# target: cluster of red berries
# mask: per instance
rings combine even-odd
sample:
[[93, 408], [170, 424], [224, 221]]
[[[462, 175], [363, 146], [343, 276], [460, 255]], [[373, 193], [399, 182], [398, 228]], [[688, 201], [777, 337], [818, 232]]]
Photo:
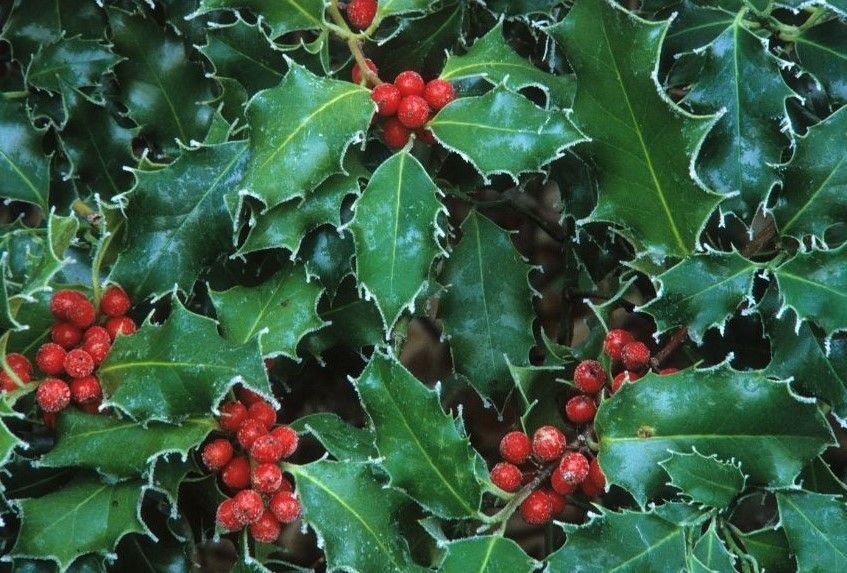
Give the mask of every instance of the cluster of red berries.
[[279, 537], [281, 524], [294, 522], [300, 514], [300, 503], [293, 493], [293, 485], [283, 474], [279, 466], [280, 461], [293, 455], [298, 446], [298, 434], [288, 425], [276, 425], [277, 414], [273, 406], [250, 390], [239, 387], [236, 400], [222, 404], [219, 424], [222, 431], [235, 437], [234, 443], [231, 438], [217, 438], [206, 444], [201, 453], [203, 463], [210, 471], [220, 473], [221, 481], [234, 495], [221, 503], [217, 509], [217, 521], [222, 528], [232, 532], [248, 526], [253, 539], [269, 544]]
[[[378, 5], [377, 0], [351, 0], [346, 6], [347, 18], [348, 22], [355, 28], [361, 30], [368, 28], [371, 24], [376, 16]], [[343, 5], [339, 3], [339, 9]]]

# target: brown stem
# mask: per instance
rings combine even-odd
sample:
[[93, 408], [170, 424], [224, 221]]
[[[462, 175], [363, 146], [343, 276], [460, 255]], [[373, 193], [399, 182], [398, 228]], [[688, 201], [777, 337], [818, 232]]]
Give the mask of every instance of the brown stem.
[[351, 31], [339, 9], [337, 0], [332, 0], [328, 7], [329, 14], [339, 30], [339, 35], [346, 39], [349, 48], [359, 68], [366, 85], [371, 85], [376, 86], [383, 83], [378, 76], [370, 68], [367, 64], [365, 56], [362, 50], [357, 36]]
[[776, 236], [776, 231], [777, 231], [774, 219], [770, 218], [765, 227], [758, 231], [752, 239], [742, 248], [741, 253], [744, 257], [748, 258], [756, 254]]
[[677, 349], [681, 345], [688, 339], [688, 330], [687, 326], [682, 326], [673, 334], [664, 347], [651, 358], [651, 366], [654, 370], [658, 370], [661, 366]]

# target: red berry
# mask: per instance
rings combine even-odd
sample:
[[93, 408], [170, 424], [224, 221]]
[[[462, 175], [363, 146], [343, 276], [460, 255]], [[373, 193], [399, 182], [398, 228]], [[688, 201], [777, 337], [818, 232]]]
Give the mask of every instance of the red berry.
[[82, 339], [82, 330], [68, 322], [61, 322], [54, 325], [51, 329], [51, 339], [54, 343], [58, 344], [67, 350], [74, 348], [78, 345]]
[[423, 96], [433, 110], [440, 110], [455, 99], [455, 90], [450, 82], [440, 79], [436, 79], [427, 83], [424, 91]]
[[565, 409], [567, 418], [574, 424], [584, 424], [593, 420], [597, 410], [596, 404], [592, 398], [584, 395], [573, 396], [566, 404]]
[[552, 506], [552, 515], [555, 516], [559, 515], [564, 512], [567, 505], [567, 502], [565, 497], [552, 490], [548, 489], [540, 490], [549, 496]]
[[[354, 65], [351, 71], [351, 78], [354, 84], [362, 84], [362, 75], [361, 70], [358, 64], [354, 64]], [[369, 59], [365, 60], [367, 66], [374, 74], [378, 74], [378, 69], [375, 63]]]
[[425, 88], [425, 83], [422, 77], [417, 72], [411, 71], [404, 71], [397, 75], [394, 81], [394, 85], [398, 88], [403, 97], [412, 96], [423, 96]]
[[239, 385], [235, 392], [237, 397], [239, 401], [249, 408], [250, 406], [259, 401], [263, 401], [264, 399], [261, 395], [247, 388], [241, 387]]
[[501, 455], [503, 459], [513, 464], [520, 465], [526, 461], [532, 451], [532, 444], [529, 437], [525, 433], [518, 431], [512, 431], [503, 436], [500, 442], [499, 449]]
[[607, 375], [601, 363], [594, 360], [583, 360], [576, 368], [574, 374], [574, 381], [577, 387], [584, 392], [591, 394], [595, 393], [602, 389], [606, 382]]
[[522, 473], [518, 467], [508, 462], [502, 462], [495, 465], [490, 474], [492, 482], [500, 489], [507, 492], [512, 493], [518, 490], [521, 484], [522, 478]]
[[298, 436], [295, 430], [289, 426], [283, 425], [275, 428], [271, 431], [271, 435], [276, 438], [281, 446], [282, 452], [281, 457], [284, 459], [288, 458], [294, 454], [297, 449], [299, 442]]
[[397, 112], [402, 96], [399, 90], [395, 85], [388, 83], [384, 83], [377, 86], [372, 90], [371, 95], [372, 100], [377, 104], [379, 115], [385, 117], [394, 116]]
[[70, 319], [70, 315], [71, 309], [82, 302], [87, 300], [84, 294], [77, 291], [66, 289], [57, 291], [51, 298], [50, 310], [54, 317], [59, 320], [66, 321]]
[[101, 342], [111, 343], [112, 338], [111, 337], [106, 329], [100, 326], [92, 326], [85, 330], [82, 337], [83, 343], [96, 341]]
[[130, 318], [126, 316], [110, 318], [107, 322], [105, 327], [109, 334], [111, 339], [115, 340], [119, 334], [127, 336], [133, 334], [137, 329], [135, 322]]
[[282, 457], [283, 449], [283, 445], [276, 437], [271, 434], [268, 434], [257, 437], [250, 448], [250, 456], [256, 463], [277, 463]]
[[262, 463], [253, 468], [251, 475], [251, 484], [254, 489], [260, 493], [269, 495], [274, 493], [282, 487], [283, 476], [279, 467], [273, 463]]
[[438, 143], [435, 137], [431, 130], [424, 128], [419, 129], [415, 130], [415, 134], [418, 140], [425, 144], [430, 145], [434, 145]]
[[617, 392], [624, 383], [625, 382], [633, 383], [642, 377], [642, 375], [635, 372], [623, 371], [618, 374], [614, 377], [611, 388], [612, 393]]
[[224, 403], [220, 408], [221, 416], [217, 419], [222, 430], [233, 433], [237, 432], [241, 425], [248, 418], [248, 410], [241, 402], [237, 401]]
[[521, 503], [519, 510], [522, 517], [526, 523], [533, 525], [539, 525], [547, 523], [553, 517], [553, 505], [550, 496], [542, 490], [535, 490]]
[[80, 378], [75, 378], [71, 381], [70, 386], [71, 396], [74, 403], [79, 405], [98, 402], [102, 395], [102, 391], [101, 386], [97, 378], [93, 376], [87, 376]]
[[0, 374], [0, 390], [6, 392], [10, 392], [15, 390], [19, 387], [16, 381], [6, 372], [3, 370]]
[[271, 499], [269, 503], [269, 508], [276, 518], [282, 523], [290, 523], [294, 521], [299, 517], [301, 508], [299, 500], [295, 497], [293, 493], [288, 491], [278, 491]]
[[81, 348], [90, 355], [93, 360], [95, 366], [99, 366], [107, 356], [111, 348], [111, 343], [102, 341], [98, 338], [95, 338], [84, 343]]
[[396, 118], [393, 117], [386, 120], [383, 124], [383, 138], [387, 146], [393, 149], [401, 149], [408, 143], [410, 136], [410, 131]]
[[592, 482], [596, 486], [603, 490], [605, 489], [606, 479], [604, 474], [600, 466], [597, 458], [596, 457], [591, 460], [589, 468], [588, 481]]
[[245, 489], [240, 491], [232, 498], [234, 502], [233, 511], [236, 518], [242, 525], [246, 525], [254, 523], [258, 521], [264, 511], [264, 504], [262, 498], [259, 493], [251, 489]]
[[281, 524], [270, 510], [265, 510], [257, 521], [249, 526], [249, 530], [252, 537], [257, 541], [263, 543], [272, 543], [279, 537], [281, 530]]
[[583, 482], [588, 476], [590, 464], [583, 454], [576, 452], [567, 452], [561, 459], [558, 467], [556, 471], [559, 473], [562, 480], [573, 485], [577, 485]]
[[377, 0], [352, 0], [347, 6], [347, 16], [348, 20], [353, 27], [360, 30], [365, 29], [370, 26], [377, 12]]
[[621, 353], [624, 346], [634, 341], [633, 335], [627, 331], [622, 329], [613, 329], [608, 332], [604, 340], [603, 348], [606, 354], [614, 361], [619, 361], [621, 358]]
[[415, 95], [406, 96], [402, 99], [398, 108], [397, 115], [398, 120], [406, 127], [412, 129], [419, 128], [426, 124], [429, 118], [430, 110], [426, 101], [423, 97]]
[[64, 359], [64, 369], [67, 374], [73, 378], [82, 378], [91, 374], [94, 369], [94, 361], [90, 354], [81, 349], [75, 349], [68, 352]]
[[276, 410], [268, 403], [263, 400], [256, 402], [249, 406], [248, 413], [249, 418], [259, 421], [268, 430], [276, 421]]
[[260, 421], [253, 419], [248, 419], [242, 424], [237, 433], [237, 438], [240, 445], [248, 452], [258, 437], [268, 434], [267, 429]]
[[46, 343], [39, 348], [36, 357], [36, 364], [41, 371], [49, 375], [59, 375], [64, 373], [64, 361], [67, 353], [60, 345], [53, 343]]
[[38, 387], [36, 391], [36, 400], [41, 409], [45, 412], [50, 413], [58, 412], [63, 410], [69, 405], [71, 398], [71, 394], [70, 389], [65, 381], [55, 378], [46, 378]]
[[668, 375], [673, 374], [679, 371], [679, 368], [669, 367], [667, 368], [661, 369], [659, 372], [660, 375]]
[[235, 456], [224, 468], [221, 474], [221, 478], [224, 484], [231, 489], [238, 490], [246, 488], [250, 482], [250, 464], [246, 457], [240, 456]]
[[647, 368], [650, 358], [650, 350], [644, 343], [635, 341], [628, 344], [624, 347], [621, 353], [621, 358], [624, 365], [628, 370], [635, 371], [641, 371]]
[[68, 321], [80, 329], [85, 329], [92, 325], [96, 318], [96, 311], [92, 303], [84, 298], [71, 307], [68, 316]]
[[565, 481], [564, 480], [558, 471], [553, 471], [550, 477], [551, 485], [554, 491], [561, 495], [570, 495], [576, 490], [576, 486]]
[[24, 382], [31, 380], [33, 372], [33, 367], [29, 360], [23, 355], [19, 353], [10, 353], [5, 356], [6, 365]]
[[217, 508], [216, 517], [217, 523], [224, 529], [230, 531], [234, 531], [242, 528], [243, 526], [237, 518], [234, 512], [234, 502], [231, 498], [223, 501]]
[[537, 429], [533, 437], [532, 446], [534, 454], [540, 459], [544, 461], [551, 461], [561, 456], [565, 449], [566, 443], [566, 439], [564, 435], [560, 430], [553, 426], [548, 425]]
[[587, 496], [592, 498], [600, 496], [604, 493], [604, 489], [600, 487], [595, 484], [590, 480], [586, 480], [579, 486], [581, 491]]
[[108, 288], [104, 293], [100, 302], [100, 311], [105, 315], [109, 317], [119, 317], [126, 314], [131, 307], [131, 301], [128, 295], [121, 287], [113, 285]]
[[212, 441], [203, 448], [201, 456], [204, 464], [210, 471], [216, 472], [227, 466], [232, 459], [234, 452], [233, 447], [229, 440], [220, 438]]

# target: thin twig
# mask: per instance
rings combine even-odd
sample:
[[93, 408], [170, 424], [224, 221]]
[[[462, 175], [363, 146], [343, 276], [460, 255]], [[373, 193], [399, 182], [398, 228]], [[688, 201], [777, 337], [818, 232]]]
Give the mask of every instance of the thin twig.
[[771, 217], [768, 221], [765, 227], [758, 231], [754, 237], [742, 248], [741, 252], [742, 256], [749, 258], [755, 255], [775, 237], [777, 232], [775, 221]]
[[683, 326], [678, 329], [671, 337], [665, 346], [650, 359], [651, 366], [654, 370], [658, 370], [661, 366], [688, 338], [688, 326]]
[[376, 86], [383, 83], [376, 73], [373, 72], [367, 64], [366, 58], [359, 43], [360, 36], [351, 31], [339, 9], [337, 0], [332, 0], [328, 8], [329, 13], [336, 26], [331, 27], [332, 31], [346, 40], [349, 48], [358, 66], [366, 85], [371, 85]]

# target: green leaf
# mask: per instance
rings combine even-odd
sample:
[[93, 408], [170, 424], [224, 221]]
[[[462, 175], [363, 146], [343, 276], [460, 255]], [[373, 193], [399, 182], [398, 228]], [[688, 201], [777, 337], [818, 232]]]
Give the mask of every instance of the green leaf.
[[327, 452], [339, 461], [346, 461], [363, 462], [379, 457], [375, 445], [375, 436], [371, 428], [357, 428], [349, 424], [336, 414], [327, 412], [311, 414], [298, 419], [291, 426], [300, 433], [309, 433], [325, 448]]
[[180, 152], [176, 139], [186, 146], [192, 141], [203, 141], [215, 109], [206, 103], [213, 98], [213, 84], [204, 74], [200, 66], [190, 61], [188, 52], [182, 40], [166, 29], [161, 27], [151, 18], [131, 14], [111, 7], [108, 11], [115, 51], [126, 59], [115, 68], [123, 101], [129, 111], [129, 116], [141, 126], [142, 133], [154, 138], [165, 152], [175, 155]]
[[843, 527], [847, 520], [847, 505], [842, 496], [833, 496], [802, 491], [781, 491], [776, 493], [781, 525], [784, 529], [792, 552], [796, 556], [798, 571], [823, 572], [844, 570], [847, 566], [847, 530]]
[[832, 101], [842, 103], [847, 102], [847, 87], [843, 80], [847, 73], [847, 27], [840, 19], [834, 19], [803, 31], [796, 37], [794, 47], [803, 69], [811, 73], [820, 81]]
[[695, 450], [690, 454], [671, 451], [671, 457], [659, 463], [671, 478], [670, 485], [680, 490], [682, 495], [689, 498], [696, 503], [720, 509], [728, 507], [738, 494], [744, 490], [746, 478], [736, 465], [722, 461], [713, 456], [704, 456]]
[[194, 458], [190, 456], [183, 458], [178, 455], [169, 456], [167, 453], [154, 459], [148, 473], [148, 488], [160, 492], [166, 496], [173, 507], [177, 506], [179, 499], [180, 486], [189, 474], [203, 474], [206, 470], [200, 468]]
[[847, 219], [847, 157], [831, 143], [847, 137], [847, 108], [842, 108], [810, 129], [805, 137], [798, 137], [792, 159], [784, 166], [783, 183], [773, 210], [780, 233], [800, 238], [807, 235], [822, 236], [828, 228]]
[[501, 21], [484, 36], [480, 38], [462, 55], [451, 54], [439, 76], [443, 80], [454, 81], [475, 77], [481, 77], [494, 85], [502, 84], [514, 92], [530, 86], [539, 88], [547, 94], [548, 104], [561, 108], [567, 108], [571, 106], [576, 87], [575, 78], [569, 75], [557, 76], [543, 71], [516, 53], [507, 43], [503, 36], [503, 25]]
[[443, 252], [438, 239], [445, 234], [439, 227], [437, 219], [443, 208], [437, 198], [439, 191], [421, 164], [405, 150], [395, 154], [376, 169], [363, 194], [355, 203], [355, 215], [350, 224], [356, 251], [357, 278], [360, 286], [372, 296], [384, 320], [386, 331], [390, 331], [404, 310], [410, 306], [424, 287], [434, 259]]
[[42, 133], [34, 129], [29, 120], [23, 107], [19, 103], [0, 97], [0, 197], [31, 203], [40, 207], [43, 212], [47, 213], [50, 185], [49, 176], [50, 158], [43, 154], [41, 145]]
[[433, 4], [434, 0], [380, 0], [378, 7], [378, 14], [382, 17], [412, 12], [421, 12], [426, 10]]
[[140, 300], [148, 296], [159, 297], [176, 287], [188, 292], [203, 269], [232, 248], [231, 235], [232, 220], [223, 200], [225, 194], [233, 189], [241, 177], [248, 155], [246, 142], [241, 141], [206, 147], [184, 152], [173, 164], [155, 171], [136, 171], [137, 184], [128, 195], [126, 247], [117, 259], [110, 276], [111, 280], [123, 285], [134, 299]]
[[474, 473], [472, 451], [466, 437], [459, 433], [452, 417], [444, 413], [441, 407], [437, 390], [429, 390], [393, 357], [375, 353], [360, 377], [353, 381], [363, 406], [373, 423], [378, 451], [384, 459], [382, 465], [391, 478], [391, 485], [404, 491], [428, 510], [441, 517], [458, 518], [475, 516], [479, 509], [481, 492]]
[[766, 528], [743, 534], [739, 536], [746, 550], [756, 561], [760, 568], [771, 573], [795, 573], [797, 569], [794, 563], [794, 558], [788, 545], [788, 541], [782, 528]]
[[138, 481], [129, 481], [111, 485], [102, 483], [94, 477], [85, 476], [77, 478], [57, 491], [38, 498], [25, 499], [18, 502], [22, 514], [20, 531], [16, 543], [9, 553], [13, 557], [36, 557], [49, 560], [58, 564], [60, 571], [65, 571], [78, 556], [90, 553], [105, 555], [111, 552], [121, 538], [130, 533], [148, 533], [140, 519], [138, 508], [143, 485]]
[[508, 364], [509, 369], [520, 401], [522, 414], [520, 420], [523, 431], [531, 435], [540, 427], [546, 425], [561, 425], [561, 410], [559, 399], [567, 385], [562, 379], [565, 374], [563, 367], [537, 366], [516, 366]]
[[121, 58], [114, 54], [109, 47], [96, 40], [87, 40], [79, 38], [62, 39], [50, 45], [43, 46], [32, 58], [26, 71], [26, 82], [37, 88], [54, 92], [61, 92], [63, 84], [76, 88], [97, 85], [102, 75], [112, 70]]
[[525, 16], [531, 14], [550, 14], [555, 6], [560, 4], [561, 0], [488, 0], [484, 5], [490, 10], [510, 16]]
[[291, 31], [315, 29], [322, 27], [324, 0], [201, 0], [198, 13], [205, 13], [215, 10], [224, 9], [233, 10], [241, 8], [246, 8], [252, 11], [271, 27], [273, 39]]
[[[353, 259], [355, 247], [352, 235], [349, 231], [338, 231], [331, 227], [322, 227], [307, 236], [302, 245], [300, 253], [308, 276], [317, 278], [326, 290], [327, 296], [331, 299], [335, 297], [344, 278], [353, 275]], [[377, 315], [377, 323], [382, 331], [382, 319], [376, 306], [371, 305]]]
[[693, 550], [691, 571], [699, 573], [735, 571], [734, 564], [734, 559], [731, 553], [730, 553], [717, 533], [714, 520], [707, 531], [696, 543]]
[[497, 535], [469, 537], [447, 543], [445, 547], [447, 554], [438, 571], [442, 573], [530, 573], [539, 568], [541, 564], [528, 556], [520, 546], [510, 539]]
[[340, 345], [359, 351], [364, 347], [384, 343], [384, 327], [379, 311], [373, 302], [360, 298], [352, 280], [342, 284], [337, 296], [323, 302], [319, 307], [319, 314], [322, 319], [330, 324], [318, 331], [309, 335], [304, 344], [315, 356], [321, 356], [327, 349]]
[[711, 251], [704, 254], [688, 257], [656, 278], [658, 297], [637, 309], [653, 316], [656, 321], [658, 335], [680, 325], [687, 325], [689, 334], [694, 341], [700, 344], [706, 331], [715, 326], [722, 328], [743, 300], [750, 296], [757, 264], [745, 258], [735, 251], [727, 253]]
[[223, 292], [210, 291], [209, 295], [215, 308], [225, 338], [236, 344], [244, 344], [253, 339], [258, 339], [263, 356], [270, 357], [282, 355], [296, 359], [297, 344], [304, 335], [320, 328], [325, 324], [318, 315], [317, 306], [323, 290], [316, 282], [308, 282], [303, 269], [291, 266], [258, 286], [252, 287], [237, 286]]
[[693, 116], [682, 111], [659, 92], [655, 76], [661, 44], [668, 26], [668, 22], [649, 22], [636, 17], [617, 4], [604, 0], [578, 0], [564, 21], [549, 29], [551, 36], [564, 47], [566, 55], [576, 74], [578, 87], [574, 105], [574, 120], [592, 141], [583, 148], [595, 164], [599, 186], [598, 205], [588, 220], [610, 222], [627, 227], [655, 260], [670, 256], [686, 256], [692, 252], [707, 218], [722, 197], [705, 190], [691, 177], [693, 160], [705, 135], [716, 119]]
[[103, 14], [99, 6], [87, 0], [27, 0], [14, 3], [14, 8], [5, 25], [3, 35], [12, 45], [14, 57], [25, 67], [29, 62], [32, 55], [43, 45], [58, 41], [63, 37], [68, 38], [79, 36], [86, 38], [94, 38], [101, 37], [105, 29]]
[[562, 156], [564, 151], [575, 144], [586, 140], [564, 111], [542, 109], [527, 99], [502, 87], [498, 87], [481, 96], [459, 98], [440, 111], [428, 125], [440, 143], [469, 161], [485, 177], [498, 174], [506, 174], [517, 180], [520, 173], [541, 171], [541, 167]]
[[402, 512], [409, 510], [409, 500], [397, 490], [383, 487], [373, 476], [371, 463], [319, 461], [306, 465], [292, 466], [291, 470], [296, 479], [296, 490], [302, 502], [304, 521], [315, 530], [326, 554], [328, 570], [350, 569], [364, 573], [380, 573], [386, 571], [417, 571], [410, 558], [406, 541], [399, 533], [399, 522]]
[[[789, 486], [805, 464], [832, 443], [832, 435], [828, 425], [814, 404], [799, 400], [790, 392], [788, 383], [769, 380], [761, 371], [737, 372], [725, 365], [706, 370], [689, 368], [675, 374], [663, 376], [649, 373], [635, 384], [628, 384], [600, 406], [594, 423], [600, 442], [599, 461], [609, 481], [626, 488], [641, 505], [662, 491], [667, 476], [657, 462], [667, 459], [668, 451], [690, 451], [693, 447], [700, 453], [738, 462], [750, 485]], [[760, 455], [765, 448], [768, 456]]]
[[260, 92], [251, 99], [246, 112], [251, 129], [251, 156], [242, 185], [247, 193], [260, 199], [268, 209], [291, 199], [306, 196], [330, 175], [343, 172], [342, 159], [349, 144], [365, 132], [375, 107], [368, 90], [352, 83], [318, 77], [292, 61], [289, 71], [278, 86]]
[[785, 306], [796, 312], [798, 321], [813, 321], [822, 328], [828, 336], [837, 331], [847, 329], [847, 271], [844, 264], [847, 251], [847, 243], [838, 248], [830, 251], [814, 250], [804, 253], [799, 253], [773, 271]]
[[563, 524], [567, 539], [565, 545], [548, 558], [548, 566], [544, 573], [580, 573], [617, 571], [624, 572], [683, 570], [686, 562], [686, 529], [663, 519], [652, 513], [624, 512], [618, 513], [602, 510], [600, 515], [592, 515], [589, 521], [582, 525]]
[[847, 485], [843, 482], [833, 473], [832, 469], [823, 458], [819, 456], [813, 460], [806, 466], [798, 477], [797, 483], [804, 489], [818, 493], [837, 495], [843, 495], [847, 494]]
[[508, 233], [483, 216], [472, 210], [461, 226], [463, 237], [444, 264], [439, 281], [448, 287], [439, 304], [439, 314], [444, 323], [444, 335], [449, 338], [455, 370], [466, 377], [481, 396], [494, 402], [500, 408], [513, 387], [509, 370], [509, 363], [519, 366], [527, 365], [531, 347], [535, 344], [532, 332], [534, 313], [532, 305], [533, 291], [528, 282], [528, 274], [531, 268], [513, 246]]
[[186, 455], [190, 449], [202, 442], [209, 433], [217, 427], [216, 421], [210, 416], [190, 418], [178, 426], [153, 422], [145, 426], [129, 420], [118, 420], [102, 414], [87, 414], [74, 410], [70, 410], [59, 416], [56, 433], [56, 446], [41, 458], [40, 464], [47, 467], [78, 466], [96, 470], [105, 475], [120, 478], [126, 478], [146, 474], [153, 460], [165, 453], [175, 452]]
[[[0, 421], [0, 465], [5, 466], [12, 456], [14, 449], [19, 446], [25, 446], [26, 443], [13, 434], [8, 428], [4, 422]], [[8, 404], [5, 401], [4, 406]]]
[[662, 46], [664, 52], [674, 56], [699, 49], [711, 43], [734, 22], [736, 14], [725, 10], [719, 7], [703, 6], [694, 3], [689, 0], [685, 0], [679, 6], [674, 7], [678, 11], [677, 17], [673, 19]]
[[98, 370], [104, 393], [109, 397], [103, 404], [115, 406], [142, 423], [153, 420], [177, 422], [189, 417], [207, 415], [217, 406], [232, 386], [238, 383], [270, 399], [271, 392], [257, 340], [244, 345], [233, 345], [219, 338], [214, 320], [189, 312], [177, 299], [173, 299], [173, 312], [161, 327], [146, 321], [134, 335], [117, 337], [108, 356]]

